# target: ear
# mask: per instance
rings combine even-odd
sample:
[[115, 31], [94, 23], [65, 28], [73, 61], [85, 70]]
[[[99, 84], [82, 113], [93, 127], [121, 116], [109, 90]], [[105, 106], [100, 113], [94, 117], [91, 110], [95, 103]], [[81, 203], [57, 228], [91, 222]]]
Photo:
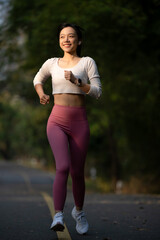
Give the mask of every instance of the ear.
[[80, 41], [79, 40], [78, 45], [81, 45], [82, 42]]

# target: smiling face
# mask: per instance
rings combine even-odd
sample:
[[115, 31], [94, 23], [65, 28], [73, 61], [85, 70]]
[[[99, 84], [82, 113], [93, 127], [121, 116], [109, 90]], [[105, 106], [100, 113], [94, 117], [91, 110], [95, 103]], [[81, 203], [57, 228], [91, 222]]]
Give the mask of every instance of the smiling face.
[[78, 41], [78, 37], [76, 31], [75, 32], [74, 28], [70, 27], [66, 27], [62, 29], [59, 36], [59, 43], [61, 48], [64, 52], [72, 54], [76, 54], [77, 56], [76, 51], [78, 44], [82, 44], [80, 43], [82, 42]]

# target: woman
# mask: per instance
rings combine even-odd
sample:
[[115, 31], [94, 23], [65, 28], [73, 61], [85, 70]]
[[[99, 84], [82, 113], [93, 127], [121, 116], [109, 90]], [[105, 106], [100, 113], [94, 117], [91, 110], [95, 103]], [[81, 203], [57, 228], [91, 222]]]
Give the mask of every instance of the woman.
[[40, 99], [40, 103], [45, 105], [49, 103], [50, 99], [49, 95], [45, 94], [43, 88], [43, 84], [48, 77], [52, 76], [52, 84], [54, 99], [54, 105], [47, 124], [47, 134], [50, 145], [54, 155], [56, 166], [56, 173], [53, 187], [53, 191], [55, 214], [51, 227], [55, 231], [63, 231], [64, 227], [64, 219], [63, 210], [65, 202], [67, 190], [67, 179], [70, 172], [72, 179], [72, 186], [75, 205], [72, 211], [72, 216], [76, 221], [76, 229], [79, 234], [85, 234], [88, 230], [88, 223], [83, 210], [85, 190], [84, 171], [85, 160], [89, 141], [89, 129], [85, 106], [85, 95], [87, 94], [96, 98], [99, 98], [101, 94], [101, 85], [98, 72], [97, 67], [93, 59], [89, 57], [80, 57], [81, 46], [82, 42], [82, 35], [81, 28], [74, 24], [65, 23], [60, 25], [58, 30], [59, 44], [64, 53], [63, 58], [52, 58], [47, 60], [36, 75], [34, 79], [34, 83], [35, 89]]

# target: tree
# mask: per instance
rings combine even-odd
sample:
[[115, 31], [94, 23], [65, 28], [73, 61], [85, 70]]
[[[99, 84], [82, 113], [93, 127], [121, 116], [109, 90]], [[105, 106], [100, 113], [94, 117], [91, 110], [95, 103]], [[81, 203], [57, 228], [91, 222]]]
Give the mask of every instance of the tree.
[[[159, 122], [160, 118], [159, 109], [159, 63], [160, 51], [159, 47], [160, 35], [159, 27], [160, 23], [160, 5], [157, 0], [145, 1], [107, 0], [99, 1], [93, 0], [85, 1], [81, 0], [65, 2], [61, 0], [50, 1], [42, 0], [28, 0], [24, 1], [10, 0], [10, 7], [8, 12], [7, 25], [2, 43], [6, 45], [6, 39], [13, 39], [9, 43], [8, 40], [4, 53], [7, 63], [16, 62], [17, 69], [14, 69], [5, 74], [6, 78], [3, 84], [4, 88], [14, 95], [16, 94], [28, 104], [33, 114], [38, 107], [38, 99], [33, 89], [32, 80], [34, 75], [44, 61], [48, 58], [61, 55], [58, 45], [56, 30], [58, 24], [62, 22], [75, 22], [84, 28], [84, 42], [83, 55], [89, 55], [95, 59], [101, 76], [103, 87], [103, 97], [98, 101], [87, 98], [87, 107], [92, 137], [90, 144], [88, 167], [94, 164], [98, 170], [98, 174], [105, 178], [112, 178], [114, 183], [120, 178], [126, 179], [133, 175], [138, 175], [142, 176], [142, 170], [147, 179], [150, 174], [155, 182], [160, 172], [159, 160], [160, 154], [158, 145], [160, 139]], [[46, 119], [51, 107], [43, 109], [45, 115]], [[47, 82], [46, 90], [51, 93], [50, 81]], [[22, 44], [17, 43], [17, 34], [19, 39], [25, 39]], [[32, 126], [32, 128], [36, 127], [37, 122], [35, 121]]]

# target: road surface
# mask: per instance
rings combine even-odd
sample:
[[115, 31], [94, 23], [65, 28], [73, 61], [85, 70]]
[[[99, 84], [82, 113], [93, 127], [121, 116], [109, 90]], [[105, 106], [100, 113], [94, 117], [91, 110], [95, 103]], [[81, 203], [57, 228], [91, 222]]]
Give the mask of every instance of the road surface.
[[66, 227], [64, 232], [57, 234], [49, 229], [52, 221], [52, 216], [54, 212], [52, 200], [52, 184], [54, 180], [53, 174], [39, 170], [22, 166], [12, 162], [6, 162], [0, 161], [0, 240], [160, 240], [160, 196], [142, 195], [119, 195], [109, 194], [87, 193], [85, 200], [85, 210], [90, 226], [88, 234], [83, 236], [76, 233], [75, 227], [75, 223], [70, 214], [73, 206], [73, 198], [70, 189], [68, 192], [65, 208], [64, 210]]

